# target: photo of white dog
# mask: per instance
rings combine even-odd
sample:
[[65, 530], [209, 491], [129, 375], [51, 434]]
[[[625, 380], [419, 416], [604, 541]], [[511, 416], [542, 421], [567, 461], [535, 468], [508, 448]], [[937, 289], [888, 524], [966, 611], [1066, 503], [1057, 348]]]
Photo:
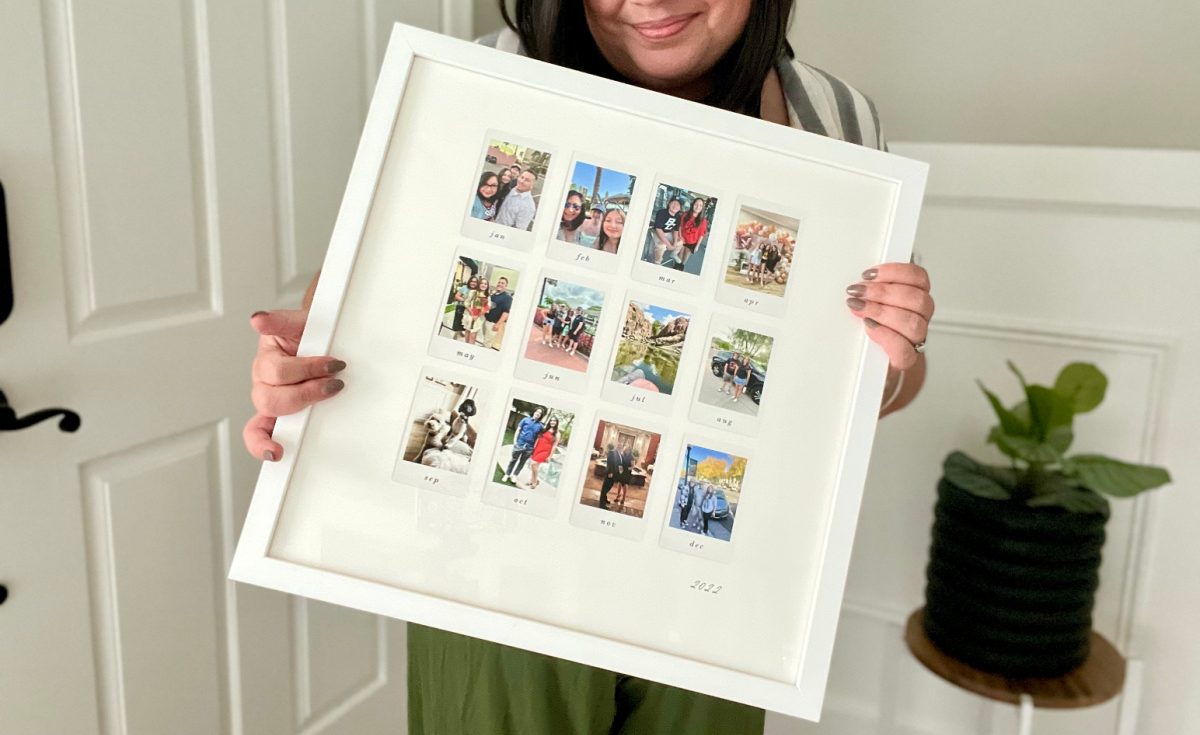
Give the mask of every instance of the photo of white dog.
[[478, 410], [475, 399], [476, 388], [426, 375], [417, 386], [411, 413], [407, 439], [402, 451], [401, 460], [465, 476], [469, 471], [476, 439], [476, 432], [471, 420]]

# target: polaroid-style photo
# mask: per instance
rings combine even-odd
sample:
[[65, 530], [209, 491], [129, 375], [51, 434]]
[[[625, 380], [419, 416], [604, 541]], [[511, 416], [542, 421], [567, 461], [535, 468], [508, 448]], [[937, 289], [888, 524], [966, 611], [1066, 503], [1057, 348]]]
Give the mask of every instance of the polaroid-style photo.
[[483, 398], [479, 388], [462, 382], [460, 378], [446, 376], [436, 369], [426, 368], [413, 393], [413, 400], [392, 475], [394, 481], [459, 496], [465, 495], [468, 488], [468, 478], [477, 446], [479, 422], [483, 420]]
[[778, 316], [784, 313], [786, 291], [790, 273], [794, 261], [800, 226], [799, 217], [777, 213], [776, 209], [751, 206], [744, 202], [740, 204], [721, 283], [718, 289], [718, 300], [724, 303]]
[[757, 327], [717, 316], [713, 321], [691, 412], [692, 420], [721, 429], [753, 435], [758, 427], [758, 415], [762, 404], [775, 337]]
[[615, 351], [608, 377], [601, 394], [604, 398], [618, 403], [657, 410], [668, 408], [675, 391], [686, 339], [692, 320], [691, 315], [674, 308], [656, 305], [640, 299], [629, 299], [626, 304]]
[[587, 373], [599, 346], [596, 341], [606, 295], [598, 289], [575, 283], [553, 276], [546, 276], [542, 278], [520, 361], [515, 372], [517, 377], [560, 389], [582, 392], [587, 388]]
[[508, 322], [520, 276], [519, 272], [511, 267], [462, 254], [455, 258], [443, 302], [439, 307], [434, 335], [430, 345], [430, 355], [491, 370], [498, 364], [498, 357], [508, 331], [520, 332], [519, 328], [510, 331]]
[[636, 540], [641, 538], [646, 510], [662, 438], [659, 432], [629, 424], [619, 423], [601, 418], [597, 422], [591, 436], [588, 459], [576, 505], [571, 516], [573, 524]]
[[690, 285], [702, 272], [717, 209], [718, 201], [716, 197], [681, 186], [659, 183], [650, 210], [638, 266], [634, 272], [640, 279], [667, 286]]
[[512, 135], [490, 131], [486, 137], [480, 163], [472, 180], [468, 206], [462, 229], [462, 235], [492, 243], [527, 249], [533, 244], [531, 233], [541, 202], [552, 155], [546, 146], [528, 141]]
[[747, 457], [737, 453], [713, 448], [689, 439], [685, 444], [673, 478], [673, 496], [669, 516], [659, 541], [663, 547], [718, 560], [727, 560], [748, 464]]
[[557, 401], [535, 401], [514, 395], [510, 400], [483, 496], [485, 503], [549, 518], [554, 516], [558, 502], [557, 493], [570, 473], [569, 460], [577, 414], [574, 408]]
[[632, 237], [625, 237], [627, 221], [636, 183], [636, 176], [592, 162], [575, 160], [550, 251], [555, 258], [609, 272], [615, 270], [617, 263], [616, 256], [623, 241]]

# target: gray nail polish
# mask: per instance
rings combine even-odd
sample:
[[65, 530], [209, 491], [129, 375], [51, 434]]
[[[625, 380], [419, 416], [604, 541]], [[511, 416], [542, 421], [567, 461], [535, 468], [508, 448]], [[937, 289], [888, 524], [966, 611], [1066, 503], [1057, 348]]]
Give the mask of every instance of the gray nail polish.
[[864, 284], [856, 284], [849, 286], [846, 290], [847, 294], [854, 297], [860, 297], [865, 295], [866, 287]]
[[867, 270], [862, 273], [862, 278], [865, 280], [872, 280], [876, 278], [878, 274], [878, 269], [872, 268]]
[[276, 461], [275, 453], [271, 450], [266, 450], [263, 455], [263, 459], [268, 462], [272, 462]]
[[322, 392], [327, 396], [334, 395], [345, 387], [345, 382], [339, 379], [335, 379], [326, 382], [322, 388]]
[[858, 298], [848, 298], [846, 301], [847, 306], [852, 310], [856, 311], [860, 311], [864, 309], [866, 305], [865, 300]]
[[347, 365], [343, 360], [334, 360], [326, 363], [326, 370], [327, 374], [334, 374], [345, 369]]
[[262, 315], [266, 315], [269, 313], [268, 312], [259, 310], [253, 313], [252, 312], [251, 318], [253, 318]]
[[864, 318], [864, 322], [868, 328], [874, 328], [880, 325], [876, 321], [870, 318]]

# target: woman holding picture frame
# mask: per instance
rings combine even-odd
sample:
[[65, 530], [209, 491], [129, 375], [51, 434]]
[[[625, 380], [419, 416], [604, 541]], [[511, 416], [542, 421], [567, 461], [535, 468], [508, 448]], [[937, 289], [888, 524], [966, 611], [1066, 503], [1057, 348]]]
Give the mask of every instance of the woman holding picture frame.
[[[796, 60], [785, 36], [794, 0], [648, 0], [636, 3], [621, 0], [515, 0], [511, 9], [501, 6], [508, 28], [481, 41], [503, 50], [873, 148], [885, 148], [873, 106], [866, 97], [831, 75]], [[520, 733], [530, 735], [569, 733], [679, 734], [761, 733], [765, 714], [760, 709], [521, 650], [420, 626], [408, 626], [410, 734]], [[266, 461], [279, 461], [284, 449], [270, 437], [277, 418], [338, 394], [345, 384], [337, 375], [347, 366], [334, 356], [295, 357], [315, 285], [315, 278], [300, 309], [254, 313], [250, 323], [261, 335], [252, 371], [255, 414], [242, 433], [247, 450]], [[847, 287], [847, 307], [890, 358], [882, 415], [901, 409], [915, 397], [925, 376], [923, 346], [933, 309], [928, 274], [919, 266], [903, 263], [867, 264], [860, 281]]]

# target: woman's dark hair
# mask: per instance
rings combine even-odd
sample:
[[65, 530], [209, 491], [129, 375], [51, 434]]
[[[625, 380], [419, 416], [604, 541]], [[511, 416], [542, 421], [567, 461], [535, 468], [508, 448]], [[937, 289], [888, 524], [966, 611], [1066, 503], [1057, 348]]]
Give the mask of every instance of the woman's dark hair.
[[[738, 38], [711, 70], [712, 89], [702, 103], [755, 117], [759, 116], [762, 84], [768, 72], [783, 54], [792, 59], [794, 54], [786, 39], [786, 31], [794, 0], [753, 0], [746, 24]], [[525, 53], [533, 58], [611, 79], [622, 80], [598, 49], [587, 25], [583, 0], [514, 0], [511, 14], [506, 0], [499, 0], [501, 14], [508, 26], [518, 34]]]
[[[485, 205], [490, 206], [497, 201], [500, 185], [499, 176], [495, 173], [484, 171], [481, 176], [477, 186], [477, 196]], [[480, 189], [486, 184], [488, 179], [496, 179], [497, 191], [489, 198], [483, 197], [480, 193]]]
[[[704, 218], [704, 213], [707, 206], [707, 200], [702, 197], [696, 197], [688, 206], [687, 211], [682, 220], [688, 222], [691, 227], [695, 222]], [[704, 206], [700, 210], [699, 214], [696, 214], [695, 209], [696, 202], [703, 202]]]
[[584, 208], [585, 202], [583, 195], [579, 192], [575, 190], [570, 190], [564, 202], [564, 208], [566, 203], [573, 197], [578, 198], [580, 205], [579, 213], [571, 220], [561, 219], [561, 225], [562, 229], [572, 232], [578, 229], [587, 220], [587, 212]]

